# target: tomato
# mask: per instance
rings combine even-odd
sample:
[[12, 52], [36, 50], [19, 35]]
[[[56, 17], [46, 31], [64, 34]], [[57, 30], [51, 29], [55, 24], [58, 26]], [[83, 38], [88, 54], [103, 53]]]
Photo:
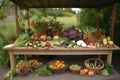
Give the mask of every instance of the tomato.
[[52, 44], [48, 42], [44, 45], [47, 47], [50, 47], [51, 45]]

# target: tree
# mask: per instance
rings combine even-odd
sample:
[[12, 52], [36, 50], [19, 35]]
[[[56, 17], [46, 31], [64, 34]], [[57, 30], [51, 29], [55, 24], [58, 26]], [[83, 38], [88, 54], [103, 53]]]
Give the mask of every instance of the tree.
[[0, 3], [1, 5], [0, 8], [0, 19], [2, 20], [7, 17], [7, 16], [12, 9], [12, 3], [10, 3], [10, 0], [0, 0], [0, 2], [2, 1], [4, 2]]
[[75, 12], [71, 9], [73, 8], [65, 8], [64, 11], [66, 12], [73, 13]]
[[78, 13], [77, 18], [80, 26], [81, 25], [91, 26], [95, 27], [96, 24], [95, 21], [96, 23], [95, 18], [96, 10], [94, 9], [81, 9], [80, 13]]

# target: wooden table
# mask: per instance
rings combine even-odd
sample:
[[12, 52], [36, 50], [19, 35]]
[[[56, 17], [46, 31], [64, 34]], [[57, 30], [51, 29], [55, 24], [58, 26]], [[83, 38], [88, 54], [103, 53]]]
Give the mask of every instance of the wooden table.
[[24, 47], [12, 47], [12, 45], [8, 45], [4, 47], [4, 50], [8, 50], [10, 52], [9, 54], [10, 60], [11, 70], [15, 69], [15, 55], [107, 55], [107, 62], [111, 64], [112, 60], [112, 51], [115, 50], [120, 50], [120, 49], [119, 47], [115, 45], [115, 47], [113, 48], [80, 48], [82, 47], [76, 48], [65, 48], [61, 47], [51, 48], [35, 48], [37, 49], [29, 47], [28, 48]]

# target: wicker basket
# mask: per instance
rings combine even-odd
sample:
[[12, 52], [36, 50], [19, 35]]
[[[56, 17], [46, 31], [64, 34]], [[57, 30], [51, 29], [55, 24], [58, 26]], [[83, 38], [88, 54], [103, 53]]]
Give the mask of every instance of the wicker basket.
[[28, 76], [26, 75], [30, 74], [31, 71], [27, 71], [29, 72], [21, 73], [17, 73], [18, 75], [23, 76]]
[[[84, 63], [86, 68], [90, 70], [93, 70], [96, 74], [97, 72], [102, 70], [104, 66], [104, 62], [102, 60], [98, 58], [92, 58], [85, 60], [85, 62]], [[93, 64], [95, 65], [90, 65]], [[96, 61], [98, 62], [95, 62]], [[97, 66], [97, 67], [96, 68], [96, 66]], [[98, 66], [99, 66], [99, 67], [98, 68]]]
[[65, 70], [66, 70], [68, 65], [67, 64], [65, 61], [65, 67], [63, 68], [58, 69], [54, 69], [50, 68], [50, 64], [51, 64], [55, 61], [50, 61], [48, 66], [50, 70], [52, 70], [53, 73], [59, 74], [65, 72]]
[[80, 70], [71, 70], [70, 68], [71, 73], [75, 74], [79, 74]]

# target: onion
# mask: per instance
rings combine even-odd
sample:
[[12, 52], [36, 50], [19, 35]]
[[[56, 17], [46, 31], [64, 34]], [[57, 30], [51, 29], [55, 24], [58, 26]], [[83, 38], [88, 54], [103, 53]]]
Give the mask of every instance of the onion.
[[83, 76], [85, 75], [85, 71], [84, 70], [80, 70], [80, 75]]
[[94, 71], [89, 71], [88, 74], [90, 76], [94, 76], [95, 72], [94, 74]]

